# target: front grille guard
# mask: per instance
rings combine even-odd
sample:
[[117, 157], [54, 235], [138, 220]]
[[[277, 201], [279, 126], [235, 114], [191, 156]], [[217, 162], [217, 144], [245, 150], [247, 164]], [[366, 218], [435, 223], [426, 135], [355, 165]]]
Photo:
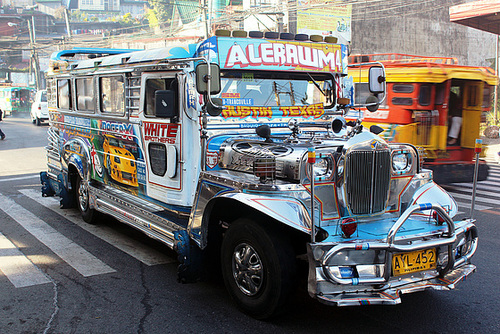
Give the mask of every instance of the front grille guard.
[[[446, 265], [438, 270], [439, 275], [443, 276], [452, 269], [466, 263], [473, 255], [477, 248], [477, 234], [473, 237], [470, 251], [459, 259], [455, 261], [453, 250], [453, 245], [457, 240], [453, 221], [441, 206], [425, 203], [427, 204], [416, 204], [409, 207], [399, 218], [393, 225], [389, 231], [385, 242], [373, 243], [344, 243], [336, 245], [324, 255], [321, 264], [325, 276], [335, 283], [346, 285], [355, 285], [384, 284], [389, 281], [390, 277], [392, 260], [392, 253], [397, 252], [407, 252], [441, 246], [448, 246], [448, 261]], [[374, 249], [386, 250], [384, 266], [384, 276], [375, 278], [353, 278], [345, 279], [334, 276], [327, 268], [327, 264], [331, 258], [341, 251], [346, 250], [367, 250]], [[445, 221], [447, 225], [448, 231], [444, 234], [444, 238], [422, 242], [415, 245], [398, 245], [394, 243], [396, 234], [413, 212], [426, 210], [435, 210]]]

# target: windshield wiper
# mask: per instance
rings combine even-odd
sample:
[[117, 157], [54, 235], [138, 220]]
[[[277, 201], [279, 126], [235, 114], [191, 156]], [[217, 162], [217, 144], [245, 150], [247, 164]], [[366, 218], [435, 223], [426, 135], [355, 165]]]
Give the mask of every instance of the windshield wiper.
[[306, 74], [310, 77], [314, 84], [322, 94], [326, 97], [326, 95], [324, 91], [323, 91], [319, 85], [312, 76], [308, 73]]

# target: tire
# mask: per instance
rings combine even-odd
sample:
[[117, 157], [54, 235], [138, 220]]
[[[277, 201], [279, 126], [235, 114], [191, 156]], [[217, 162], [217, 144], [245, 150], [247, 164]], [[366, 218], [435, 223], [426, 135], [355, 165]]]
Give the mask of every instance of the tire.
[[39, 126], [41, 125], [41, 121], [37, 116], [36, 118], [36, 125]]
[[[275, 231], [264, 227], [251, 219], [240, 219], [233, 223], [227, 231], [222, 242], [221, 253], [221, 266], [223, 279], [228, 292], [242, 311], [257, 319], [267, 319], [285, 311], [285, 305], [294, 286], [295, 274], [295, 255], [289, 242]], [[252, 273], [252, 277], [248, 274]]]
[[89, 191], [87, 183], [82, 180], [80, 176], [78, 176], [76, 186], [76, 196], [77, 206], [79, 210], [84, 221], [90, 224], [97, 224], [98, 212], [94, 209], [90, 209], [89, 196]]

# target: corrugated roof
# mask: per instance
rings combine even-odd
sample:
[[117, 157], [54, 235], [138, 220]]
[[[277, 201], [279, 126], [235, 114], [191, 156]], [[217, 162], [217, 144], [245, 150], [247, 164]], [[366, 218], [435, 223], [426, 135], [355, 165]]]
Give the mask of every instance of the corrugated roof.
[[463, 25], [492, 33], [500, 35], [500, 1], [496, 0], [482, 0], [449, 7], [450, 21]]

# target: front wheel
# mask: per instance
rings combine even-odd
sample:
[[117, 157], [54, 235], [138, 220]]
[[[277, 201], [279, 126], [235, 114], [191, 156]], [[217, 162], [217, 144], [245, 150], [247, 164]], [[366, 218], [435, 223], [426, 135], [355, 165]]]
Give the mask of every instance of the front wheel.
[[76, 192], [77, 204], [79, 210], [80, 210], [82, 217], [84, 221], [90, 224], [94, 224], [97, 222], [98, 212], [94, 209], [90, 208], [89, 197], [89, 193], [88, 184], [82, 178], [78, 176], [76, 188]]
[[229, 293], [241, 310], [253, 317], [259, 319], [269, 318], [283, 311], [293, 286], [295, 275], [295, 258], [293, 250], [288, 240], [278, 233], [250, 219], [240, 219], [230, 226], [223, 239], [221, 253], [221, 265], [224, 282]]

